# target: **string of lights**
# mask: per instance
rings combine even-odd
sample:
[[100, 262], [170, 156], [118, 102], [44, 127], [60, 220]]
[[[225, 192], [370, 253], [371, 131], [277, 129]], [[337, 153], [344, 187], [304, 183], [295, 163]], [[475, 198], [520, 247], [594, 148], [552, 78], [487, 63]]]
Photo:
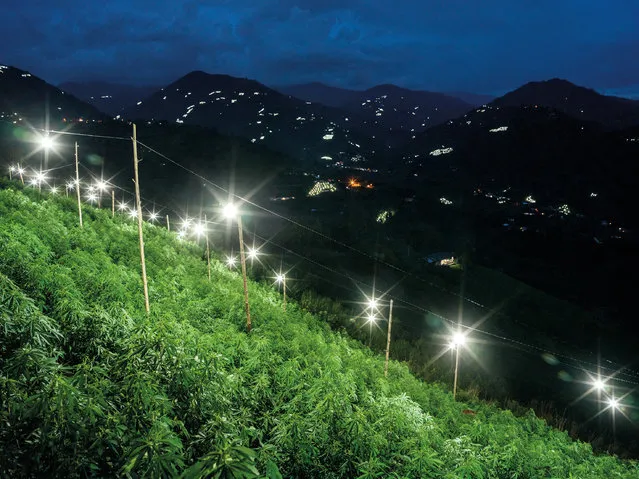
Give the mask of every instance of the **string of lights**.
[[[503, 342], [515, 345], [521, 350], [527, 352], [531, 350], [552, 355], [556, 358], [561, 358], [574, 364], [557, 360], [557, 362], [567, 366], [576, 367], [585, 372], [597, 374], [589, 368], [597, 368], [600, 372], [610, 371], [618, 381], [639, 386], [639, 381], [632, 381], [628, 379], [618, 378], [623, 375], [639, 380], [639, 376], [633, 371], [626, 372], [575, 358], [565, 354], [555, 352], [535, 345], [470, 326], [460, 325], [469, 332], [478, 333], [495, 338]], [[370, 284], [330, 267], [323, 263], [314, 260], [304, 255], [253, 232], [254, 236], [293, 255], [318, 267], [357, 283], [376, 294], [379, 293], [380, 297], [388, 297], [414, 311], [431, 314], [455, 327], [460, 326], [458, 322], [435, 312], [429, 309], [379, 289]], [[355, 292], [352, 288], [341, 286], [345, 289]]]
[[[187, 167], [173, 160], [167, 156], [142, 142], [137, 142], [151, 152], [168, 161], [225, 193], [230, 195], [239, 200], [293, 224], [308, 231], [376, 261], [376, 258], [369, 254], [315, 230], [309, 227], [234, 193]], [[590, 367], [597, 367], [605, 371], [615, 372], [617, 376], [622, 375], [639, 379], [639, 372], [631, 370], [622, 365], [611, 361], [606, 362], [618, 368], [607, 367], [603, 367], [596, 363], [585, 361], [517, 340], [468, 326], [462, 327], [505, 341], [532, 349]], [[401, 298], [393, 298], [398, 301], [417, 310], [431, 314], [453, 325], [458, 326], [458, 321], [452, 320], [432, 311], [409, 302]], [[398, 271], [427, 283], [431, 283], [390, 263], [382, 262]], [[445, 291], [482, 308], [494, 312], [484, 305], [455, 293]], [[360, 281], [331, 269], [321, 263], [312, 262], [316, 265], [346, 277], [353, 281], [360, 282]], [[587, 353], [593, 355], [592, 351]]]
[[[557, 362], [572, 367], [585, 366], [579, 368], [589, 374], [600, 374], [602, 370], [612, 372], [611, 378], [628, 384], [639, 385], [639, 383], [623, 377], [638, 379], [639, 373], [625, 368], [615, 370], [610, 367], [582, 360], [515, 339], [469, 326], [462, 326], [470, 331], [490, 336], [503, 342], [509, 343], [524, 351], [534, 350], [552, 355], [556, 358], [563, 358], [564, 362], [557, 360]], [[286, 221], [336, 244], [376, 261], [379, 261], [373, 255], [355, 248], [290, 218], [280, 214], [239, 195], [233, 193], [198, 173], [173, 160], [150, 146], [138, 141], [138, 144], [153, 153], [177, 166], [214, 187], [245, 203]], [[254, 233], [254, 236], [270, 243], [321, 268], [346, 278], [367, 288], [386, 296], [390, 296], [366, 283], [337, 270], [260, 236]], [[454, 326], [459, 326], [458, 322], [445, 317], [433, 311], [411, 302], [403, 298], [392, 297], [398, 302], [413, 310], [431, 314], [440, 319]], [[119, 137], [110, 137], [103, 135], [91, 135], [72, 132], [61, 132], [50, 129], [50, 133], [66, 134], [74, 136], [91, 136], [99, 138], [122, 140], [131, 140], [131, 138]], [[434, 286], [426, 280], [387, 262], [381, 261], [384, 265]], [[449, 291], [443, 290], [486, 309], [487, 307], [471, 299]], [[132, 194], [129, 190], [110, 184], [110, 186], [126, 192]], [[64, 168], [71, 165], [63, 165], [47, 171]], [[588, 368], [597, 368], [597, 373]], [[612, 361], [607, 361], [608, 364], [616, 365]], [[160, 205], [170, 210], [175, 211], [171, 208]], [[82, 166], [90, 172], [90, 169], [83, 165]], [[208, 221], [207, 223], [220, 224]]]

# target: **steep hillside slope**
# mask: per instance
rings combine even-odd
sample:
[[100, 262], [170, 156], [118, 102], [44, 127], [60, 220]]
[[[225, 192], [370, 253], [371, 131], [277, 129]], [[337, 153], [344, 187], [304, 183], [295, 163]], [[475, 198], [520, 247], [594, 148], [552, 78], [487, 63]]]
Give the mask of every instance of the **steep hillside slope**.
[[64, 119], [69, 122], [74, 121], [99, 121], [104, 119], [105, 115], [92, 106], [50, 84], [26, 71], [10, 66], [0, 65], [0, 118], [18, 124], [26, 121], [37, 126], [44, 126], [47, 121], [54, 122], [59, 122]]
[[[254, 327], [250, 335], [245, 334], [241, 278], [216, 260], [209, 283], [201, 248], [155, 226], [144, 226], [152, 313], [144, 315], [135, 223], [123, 217], [110, 218], [110, 213], [86, 207], [84, 229], [77, 227], [74, 202], [63, 198], [39, 198], [34, 191], [0, 190], [0, 321], [0, 475], [10, 477], [80, 477], [95, 476], [162, 477], [231, 477], [240, 478], [335, 477], [522, 477], [637, 478], [639, 467], [608, 456], [595, 457], [589, 445], [573, 441], [529, 414], [521, 419], [487, 404], [459, 404], [440, 388], [416, 381], [402, 364], [392, 363], [387, 380], [382, 373], [383, 361], [352, 340], [329, 331], [326, 325], [292, 303], [284, 313], [278, 294], [267, 285], [249, 284]], [[471, 406], [474, 414], [463, 414]]]
[[161, 120], [183, 124], [213, 128], [225, 134], [241, 136], [257, 144], [263, 144], [273, 149], [307, 160], [318, 160], [322, 158], [349, 160], [356, 155], [370, 156], [375, 148], [371, 147], [370, 135], [354, 130], [346, 112], [310, 103], [279, 93], [253, 80], [197, 71], [188, 74], [127, 109], [122, 116], [129, 119]]

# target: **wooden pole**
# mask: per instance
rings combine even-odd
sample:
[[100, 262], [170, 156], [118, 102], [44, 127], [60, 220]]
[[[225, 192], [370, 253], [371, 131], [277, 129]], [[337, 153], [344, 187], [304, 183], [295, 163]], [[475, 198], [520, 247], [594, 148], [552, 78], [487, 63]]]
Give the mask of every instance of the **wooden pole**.
[[20, 178], [22, 185], [24, 185], [23, 170], [19, 164], [18, 169], [18, 170]]
[[286, 277], [287, 276], [283, 275], [283, 310], [286, 311], [287, 298], [286, 293]]
[[170, 231], [170, 227], [169, 216], [167, 213], [166, 217], [166, 221], [167, 231]]
[[114, 217], [115, 213], [115, 194], [113, 189], [111, 193], [112, 218]]
[[79, 169], [78, 148], [78, 144], [79, 143], [75, 142], [75, 159], [76, 181], [76, 188], [78, 208], [79, 220], [80, 227], [83, 228], [83, 221], [81, 201], [80, 185], [79, 176]]
[[207, 217], [208, 216], [204, 215], [205, 230], [206, 248], [207, 261], [208, 279], [210, 282], [211, 278], [211, 271], [210, 252], [209, 241], [208, 232], [206, 231]]
[[241, 217], [239, 214], [237, 218], [239, 238], [240, 248], [240, 255], [242, 270], [243, 281], [244, 295], [245, 304], [246, 320], [247, 320], [246, 325], [247, 333], [251, 332], [252, 325], [251, 322], [249, 300], [247, 282], [246, 260], [245, 257], [243, 237], [242, 222]]
[[387, 377], [388, 371], [389, 358], [391, 338], [392, 319], [393, 299], [390, 300], [389, 317], [388, 323], [387, 342], [384, 372], [384, 376]]
[[132, 138], [133, 146], [134, 174], [137, 214], [140, 251], [142, 277], [143, 283], [145, 306], [146, 313], [149, 314], [150, 310], [147, 277], [146, 271], [144, 247], [143, 232], [143, 220], [140, 196], [138, 169], [137, 140], [136, 127], [137, 125], [133, 124], [133, 134]]
[[458, 343], [456, 346], [456, 354], [455, 367], [454, 378], [453, 399], [457, 398], [456, 397], [457, 384], [458, 376], [459, 356], [459, 350], [460, 346]]

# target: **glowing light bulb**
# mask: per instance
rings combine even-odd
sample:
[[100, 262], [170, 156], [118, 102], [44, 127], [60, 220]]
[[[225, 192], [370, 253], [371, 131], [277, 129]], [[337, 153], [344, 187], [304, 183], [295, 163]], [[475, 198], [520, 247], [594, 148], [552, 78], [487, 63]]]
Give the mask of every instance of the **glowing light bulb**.
[[458, 332], [453, 335], [451, 343], [451, 347], [454, 348], [459, 346], [463, 346], [466, 342], [466, 338], [464, 334]]
[[43, 148], [48, 149], [52, 148], [54, 145], [53, 139], [47, 135], [41, 138], [41, 144]]
[[238, 209], [237, 208], [234, 204], [230, 203], [229, 203], [223, 208], [223, 213], [226, 218], [234, 218], [236, 217], [238, 213]]
[[600, 379], [596, 379], [592, 384], [595, 389], [600, 391], [604, 390], [605, 386], [605, 382]]
[[198, 236], [198, 237], [202, 235], [206, 232], [206, 228], [204, 224], [200, 223], [199, 223], [193, 226], [193, 233]]

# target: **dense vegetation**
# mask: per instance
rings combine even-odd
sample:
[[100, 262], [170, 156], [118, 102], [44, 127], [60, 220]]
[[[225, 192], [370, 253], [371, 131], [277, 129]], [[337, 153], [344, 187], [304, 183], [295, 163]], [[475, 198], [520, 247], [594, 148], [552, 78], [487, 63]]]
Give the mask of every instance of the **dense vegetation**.
[[442, 388], [417, 381], [403, 364], [392, 362], [387, 380], [383, 375], [383, 359], [346, 336], [331, 332], [328, 325], [292, 302], [284, 313], [278, 293], [267, 285], [249, 284], [254, 328], [250, 335], [245, 334], [241, 278], [218, 262], [213, 263], [212, 281], [208, 281], [200, 246], [176, 240], [173, 234], [151, 225], [144, 227], [152, 312], [144, 314], [135, 223], [125, 218], [110, 219], [110, 212], [86, 208], [84, 229], [78, 228], [73, 201], [62, 198], [38, 199], [35, 191], [0, 190], [0, 470], [0, 477], [79, 477], [94, 476], [163, 477], [309, 477], [580, 478], [638, 478], [639, 465], [609, 456], [595, 456], [589, 444], [577, 442], [530, 414], [520, 418], [486, 403], [458, 403]]

